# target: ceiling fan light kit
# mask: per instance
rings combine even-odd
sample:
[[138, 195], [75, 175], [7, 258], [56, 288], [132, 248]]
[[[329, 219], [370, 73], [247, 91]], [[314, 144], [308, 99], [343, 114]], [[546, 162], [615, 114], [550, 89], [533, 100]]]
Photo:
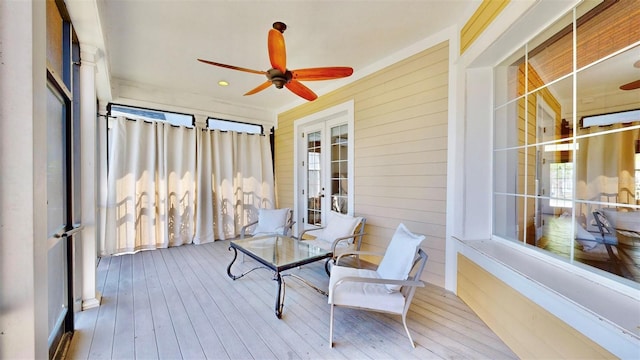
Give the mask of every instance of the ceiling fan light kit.
[[352, 67], [325, 67], [288, 70], [286, 66], [286, 51], [283, 33], [287, 28], [286, 24], [279, 22], [275, 22], [272, 26], [273, 28], [269, 30], [267, 44], [271, 66], [270, 70], [264, 71], [255, 70], [199, 59], [198, 61], [211, 65], [250, 73], [266, 75], [267, 81], [244, 94], [245, 95], [252, 95], [265, 89], [272, 84], [279, 89], [285, 87], [297, 95], [309, 101], [315, 100], [317, 96], [313, 91], [299, 81], [315, 81], [336, 79], [351, 76], [353, 72]]

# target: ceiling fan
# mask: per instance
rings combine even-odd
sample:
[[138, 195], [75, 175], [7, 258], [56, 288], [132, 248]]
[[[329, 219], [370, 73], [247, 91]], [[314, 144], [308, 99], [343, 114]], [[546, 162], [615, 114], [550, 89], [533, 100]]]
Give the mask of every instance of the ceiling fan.
[[[629, 83], [625, 84], [621, 86], [620, 87], [621, 90], [632, 90], [639, 89], [640, 87], [640, 80], [636, 80]], [[640, 68], [640, 60], [638, 60], [632, 65], [636, 68]]]
[[201, 59], [196, 60], [207, 64], [252, 73], [266, 75], [267, 81], [244, 94], [245, 96], [257, 93], [267, 88], [272, 84], [277, 88], [280, 89], [284, 86], [297, 95], [309, 101], [315, 100], [317, 96], [313, 91], [299, 81], [308, 81], [327, 80], [341, 78], [350, 76], [353, 72], [352, 67], [324, 67], [289, 70], [286, 67], [286, 51], [283, 33], [286, 29], [286, 25], [281, 22], [275, 22], [270, 30], [268, 34], [268, 47], [269, 57], [272, 68], [266, 71], [254, 70], [215, 62]]

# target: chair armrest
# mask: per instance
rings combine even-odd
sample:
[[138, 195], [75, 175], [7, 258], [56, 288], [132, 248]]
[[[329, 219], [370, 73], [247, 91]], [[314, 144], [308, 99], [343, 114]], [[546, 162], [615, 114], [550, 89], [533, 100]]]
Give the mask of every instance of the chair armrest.
[[380, 252], [364, 251], [349, 251], [341, 254], [338, 257], [335, 264], [338, 265], [341, 258], [345, 256], [360, 255], [370, 255], [382, 257], [385, 254]]
[[241, 230], [240, 235], [241, 239], [245, 237], [245, 233], [247, 228], [258, 223], [258, 220], [256, 220], [252, 222], [247, 224], [241, 228]]
[[[286, 224], [283, 229], [283, 235], [288, 237], [289, 231], [291, 231], [293, 226], [296, 222], [297, 221], [293, 221]], [[295, 236], [291, 236], [294, 238], [295, 240]]]
[[355, 239], [356, 237], [363, 236], [366, 234], [364, 233], [357, 233], [355, 234], [337, 238], [333, 241], [331, 248], [332, 252], [335, 252], [335, 249], [337, 245], [341, 242], [352, 238]]
[[332, 290], [334, 290], [339, 285], [345, 282], [355, 282], [372, 283], [379, 284], [398, 285], [402, 286], [423, 287], [425, 286], [424, 282], [419, 280], [399, 280], [393, 279], [375, 278], [357, 277], [353, 276], [349, 276], [341, 279], [335, 283]]
[[306, 229], [301, 232], [298, 236], [298, 240], [306, 240], [308, 239], [303, 239], [303, 235], [309, 232], [320, 230], [325, 228], [323, 227], [319, 227], [321, 228]]

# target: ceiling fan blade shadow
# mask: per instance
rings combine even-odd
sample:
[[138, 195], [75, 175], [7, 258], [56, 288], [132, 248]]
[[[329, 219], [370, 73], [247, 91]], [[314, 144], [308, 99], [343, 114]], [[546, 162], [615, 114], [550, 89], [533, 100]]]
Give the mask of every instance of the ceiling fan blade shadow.
[[261, 91], [267, 88], [271, 85], [271, 83], [270, 81], [266, 81], [266, 82], [253, 89], [248, 92], [244, 94], [244, 96], [251, 95], [252, 95]]
[[304, 81], [310, 81], [327, 80], [347, 77], [353, 75], [353, 69], [350, 67], [321, 67], [317, 68], [310, 68], [293, 70], [292, 75], [293, 79]]
[[268, 50], [270, 62], [272, 67], [286, 73], [286, 51], [284, 38], [282, 33], [275, 29], [271, 29], [268, 34]]
[[309, 101], [316, 100], [317, 96], [314, 92], [300, 82], [293, 79], [285, 85], [288, 89], [297, 95]]
[[632, 90], [639, 89], [640, 87], [640, 80], [637, 80], [623, 85], [619, 87], [622, 90]]
[[196, 59], [199, 61], [207, 64], [225, 68], [242, 71], [245, 72], [258, 74], [262, 75], [266, 75], [265, 71], [256, 70], [244, 68], [231, 65], [224, 64], [206, 60], [200, 59]]

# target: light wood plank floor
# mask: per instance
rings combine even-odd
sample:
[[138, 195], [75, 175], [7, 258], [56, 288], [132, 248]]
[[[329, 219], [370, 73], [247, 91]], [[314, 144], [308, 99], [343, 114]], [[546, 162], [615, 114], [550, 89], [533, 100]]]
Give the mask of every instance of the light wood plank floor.
[[[101, 258], [98, 267], [98, 285], [103, 297], [100, 307], [81, 312], [76, 315], [76, 328], [66, 359], [295, 359], [430, 359], [434, 358], [513, 359], [516, 355], [454, 294], [431, 284], [418, 290], [409, 312], [408, 323], [417, 346], [413, 350], [406, 336], [399, 316], [336, 308], [333, 349], [328, 347], [329, 324], [329, 308], [326, 297], [291, 277], [286, 277], [286, 297], [282, 319], [277, 319], [274, 313], [276, 283], [268, 270], [257, 270], [236, 281], [227, 277], [226, 268], [232, 257], [226, 240], [203, 245], [191, 245], [127, 255]], [[328, 286], [328, 278], [324, 272], [323, 264], [319, 262], [292, 271], [324, 289]], [[244, 263], [234, 263], [234, 274], [258, 264], [247, 257]]]

